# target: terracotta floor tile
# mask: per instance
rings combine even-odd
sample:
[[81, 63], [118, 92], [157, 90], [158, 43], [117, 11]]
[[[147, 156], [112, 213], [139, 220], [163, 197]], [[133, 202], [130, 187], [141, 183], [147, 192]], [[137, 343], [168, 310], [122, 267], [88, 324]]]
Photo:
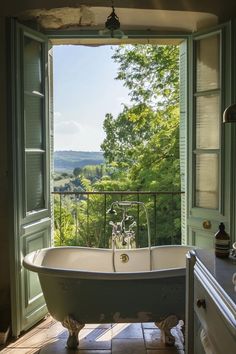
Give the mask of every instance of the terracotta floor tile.
[[37, 326], [36, 326], [37, 328], [46, 329], [50, 328], [53, 324], [57, 323], [59, 321], [54, 320], [50, 315], [47, 315], [43, 320], [39, 322]]
[[147, 349], [160, 349], [164, 350], [168, 349], [168, 350], [173, 352], [176, 351], [176, 347], [175, 346], [171, 347], [169, 347], [162, 341], [161, 336], [161, 332], [158, 328], [156, 329], [144, 329], [144, 334], [145, 344]]
[[8, 347], [11, 348], [19, 348], [17, 349], [24, 348], [41, 348], [41, 346], [47, 342], [47, 330], [43, 330], [39, 328], [35, 328], [31, 331], [30, 331], [23, 335], [18, 339], [8, 344]]
[[78, 354], [112, 354], [111, 350], [79, 350]]
[[53, 323], [52, 323], [51, 327], [47, 328], [46, 332], [47, 338], [47, 339], [52, 338], [63, 338], [67, 339], [68, 337], [68, 331], [65, 327], [64, 328], [60, 322], [55, 322]]
[[112, 326], [112, 324], [108, 323], [104, 323], [100, 324], [87, 324], [86, 323], [85, 328], [111, 328]]
[[67, 350], [66, 345], [68, 334], [68, 330], [63, 327], [61, 323], [54, 320], [49, 316], [45, 320], [40, 322], [39, 324], [16, 340], [12, 339], [5, 348], [0, 349], [0, 353], [5, 354], [184, 354], [183, 345], [183, 335], [180, 327], [178, 326], [172, 329], [172, 333], [176, 338], [176, 346], [172, 347], [167, 347], [161, 340], [160, 330], [153, 323], [115, 324], [88, 324], [79, 333], [79, 350]]
[[174, 353], [179, 354], [179, 353], [176, 348], [175, 350], [166, 348], [167, 349], [161, 349], [147, 350], [147, 354], [176, 354]]
[[39, 352], [39, 354], [56, 354], [54, 353], [61, 354], [68, 354], [79, 353], [79, 351], [77, 350], [70, 350], [66, 348], [66, 342], [62, 340], [53, 339], [55, 340], [43, 346]]
[[144, 329], [157, 329], [157, 327], [154, 322], [145, 322], [147, 323], [142, 323], [143, 330]]
[[85, 350], [81, 349], [83, 350], [80, 349], [78, 353], [79, 354], [112, 354], [111, 350]]
[[146, 354], [146, 351], [143, 339], [113, 339], [112, 342], [112, 354]]
[[76, 350], [68, 349], [66, 347], [66, 342], [65, 342], [61, 340], [55, 340], [55, 342], [50, 343], [42, 347], [40, 351], [39, 350], [39, 354], [111, 354], [111, 350], [100, 350], [80, 349]]
[[0, 349], [0, 353], [3, 354], [39, 354], [39, 349], [31, 348], [6, 348], [1, 350]]
[[133, 324], [125, 323], [117, 323], [119, 324], [114, 324], [112, 327], [112, 339], [127, 339], [138, 338], [142, 339], [143, 337], [143, 333], [142, 328], [140, 323], [131, 323]]
[[165, 348], [165, 346], [161, 339], [161, 331], [157, 328], [153, 329], [144, 329], [144, 337], [146, 348], [151, 348], [149, 349], [158, 348], [160, 349]]
[[93, 349], [106, 350], [110, 350], [111, 348], [111, 329], [109, 328], [97, 328], [93, 329], [85, 328], [80, 331], [79, 336], [79, 348], [81, 349], [85, 349], [89, 350]]

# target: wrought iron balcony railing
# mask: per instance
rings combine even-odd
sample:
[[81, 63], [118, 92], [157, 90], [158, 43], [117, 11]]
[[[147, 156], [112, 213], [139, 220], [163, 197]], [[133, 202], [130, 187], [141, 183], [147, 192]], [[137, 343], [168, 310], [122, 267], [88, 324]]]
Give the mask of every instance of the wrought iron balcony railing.
[[[121, 215], [118, 210], [117, 214], [107, 212], [113, 202], [125, 200], [143, 202], [147, 208], [150, 222], [151, 245], [176, 244], [181, 244], [181, 196], [182, 192], [154, 192], [132, 191], [93, 191], [91, 192], [53, 192], [54, 200], [54, 241], [55, 245], [74, 245], [94, 247], [109, 247], [112, 233], [111, 221], [117, 223], [121, 219]], [[136, 247], [143, 247], [147, 246], [147, 223], [145, 214], [139, 204], [132, 206], [129, 212], [132, 217], [136, 221], [135, 234], [135, 241]]]

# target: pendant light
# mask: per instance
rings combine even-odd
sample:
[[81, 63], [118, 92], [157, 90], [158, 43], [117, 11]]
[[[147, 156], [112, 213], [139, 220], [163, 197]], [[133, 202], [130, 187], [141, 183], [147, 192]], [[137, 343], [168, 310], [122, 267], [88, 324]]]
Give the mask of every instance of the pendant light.
[[108, 17], [105, 23], [105, 27], [111, 32], [111, 37], [114, 37], [114, 31], [119, 30], [120, 26], [120, 24], [118, 16], [116, 15], [114, 7], [112, 2], [112, 11], [110, 15]]
[[105, 29], [100, 31], [99, 30], [99, 34], [105, 36], [109, 35], [109, 37], [114, 38], [128, 38], [120, 29], [120, 23], [119, 18], [115, 12], [113, 1], [112, 2], [112, 10], [111, 14], [107, 17], [107, 19], [105, 23]]

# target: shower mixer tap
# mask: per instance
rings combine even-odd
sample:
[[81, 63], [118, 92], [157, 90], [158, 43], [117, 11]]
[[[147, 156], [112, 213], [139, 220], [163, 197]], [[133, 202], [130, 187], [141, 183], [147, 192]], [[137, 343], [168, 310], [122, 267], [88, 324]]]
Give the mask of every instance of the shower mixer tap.
[[127, 209], [134, 206], [142, 206], [144, 209], [146, 215], [148, 236], [148, 247], [151, 247], [150, 235], [150, 231], [149, 220], [147, 210], [143, 202], [135, 201], [117, 201], [112, 203], [110, 208], [107, 212], [108, 214], [117, 215], [115, 208], [121, 209], [122, 213], [122, 217], [121, 221], [117, 222], [110, 221], [109, 223], [112, 227], [112, 242], [113, 248], [118, 245], [116, 244], [130, 248], [132, 243], [135, 239], [135, 233], [134, 228], [138, 226], [132, 215], [128, 215]]
[[137, 225], [135, 221], [134, 222], [134, 217], [130, 215], [128, 215], [127, 210], [128, 204], [122, 202], [122, 205], [118, 202], [112, 204], [110, 209], [108, 211], [109, 214], [117, 214], [114, 208], [114, 204], [116, 204], [123, 212], [121, 221], [117, 222], [110, 221], [109, 223], [112, 227], [112, 240], [114, 244], [117, 240], [122, 246], [126, 246], [128, 245], [130, 249], [131, 242], [135, 240], [135, 233], [134, 229]]

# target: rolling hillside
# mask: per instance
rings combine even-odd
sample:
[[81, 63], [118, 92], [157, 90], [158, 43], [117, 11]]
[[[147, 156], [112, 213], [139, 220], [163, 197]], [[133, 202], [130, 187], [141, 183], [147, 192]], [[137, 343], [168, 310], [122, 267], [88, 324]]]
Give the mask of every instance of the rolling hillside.
[[57, 172], [71, 172], [77, 167], [83, 167], [87, 165], [93, 165], [100, 164], [104, 162], [103, 152], [98, 152], [70, 151], [55, 151], [54, 154], [54, 171]]

